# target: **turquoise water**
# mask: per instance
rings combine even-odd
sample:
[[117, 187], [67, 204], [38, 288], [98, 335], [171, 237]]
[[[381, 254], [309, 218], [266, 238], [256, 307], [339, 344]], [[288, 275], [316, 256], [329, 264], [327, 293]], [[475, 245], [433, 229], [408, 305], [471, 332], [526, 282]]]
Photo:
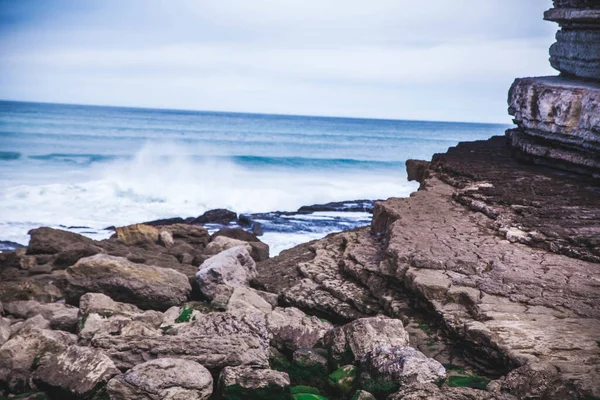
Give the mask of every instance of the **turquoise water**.
[[[211, 208], [226, 208], [245, 213], [263, 213], [276, 210], [293, 211], [304, 205], [358, 199], [376, 199], [407, 195], [417, 187], [406, 181], [404, 161], [411, 158], [426, 159], [461, 141], [483, 139], [503, 133], [505, 125], [293, 116], [147, 109], [30, 103], [0, 101], [0, 239], [27, 244], [27, 230], [41, 225], [71, 227], [92, 237], [106, 237], [103, 227], [176, 216], [196, 216]], [[332, 226], [285, 233], [267, 232], [264, 239], [272, 242], [278, 249], [328, 233]], [[368, 215], [315, 215], [315, 219], [333, 218], [349, 227], [368, 222]]]

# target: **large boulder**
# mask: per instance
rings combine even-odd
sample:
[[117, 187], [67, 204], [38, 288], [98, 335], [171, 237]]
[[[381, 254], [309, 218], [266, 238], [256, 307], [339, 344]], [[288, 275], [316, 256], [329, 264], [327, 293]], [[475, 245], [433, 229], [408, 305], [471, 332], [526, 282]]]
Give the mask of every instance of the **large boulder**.
[[325, 335], [329, 331], [334, 327], [330, 323], [313, 316], [308, 316], [298, 309], [293, 307], [283, 308], [277, 307], [273, 312], [267, 315], [266, 319], [267, 327], [273, 336], [271, 344], [278, 349], [290, 353], [302, 348], [310, 348], [315, 346]]
[[114, 376], [120, 373], [110, 358], [100, 351], [91, 348], [78, 346], [70, 346], [66, 350], [49, 357], [45, 358], [33, 375], [33, 380], [38, 388], [42, 389], [58, 398], [92, 399], [99, 395], [108, 381]]
[[257, 369], [249, 367], [228, 367], [223, 369], [219, 377], [219, 387], [221, 396], [225, 400], [236, 400], [240, 399], [253, 400], [283, 400], [291, 398], [290, 385], [290, 380], [287, 373], [266, 369]]
[[133, 263], [124, 258], [101, 254], [79, 260], [75, 265], [67, 269], [66, 274], [68, 285], [66, 289], [67, 302], [78, 304], [80, 296], [87, 292], [98, 292], [106, 294], [115, 300], [134, 304], [143, 309], [165, 310], [172, 306], [180, 304], [188, 299], [191, 289], [188, 278], [175, 270]]
[[238, 246], [244, 246], [249, 253], [252, 253], [252, 248], [248, 242], [223, 236], [218, 236], [211, 240], [211, 242], [207, 245], [205, 250], [205, 254], [210, 255], [215, 255], [232, 248]]
[[237, 220], [237, 215], [235, 212], [225, 209], [215, 209], [204, 212], [204, 214], [188, 222], [195, 225], [213, 224], [226, 225]]
[[102, 252], [102, 248], [93, 240], [78, 234], [62, 230], [45, 227], [40, 228], [29, 231], [30, 241], [26, 251], [28, 255], [32, 255], [36, 256], [37, 264], [45, 264], [49, 266], [50, 270], [55, 269], [63, 269], [74, 264], [81, 258], [88, 257]]
[[236, 287], [232, 292], [227, 303], [226, 308], [227, 311], [233, 313], [242, 314], [258, 312], [268, 314], [272, 312], [272, 305], [268, 302], [253, 289], [245, 287]]
[[349, 323], [341, 327], [336, 328], [328, 333], [324, 339], [325, 348], [329, 349], [330, 355], [334, 361], [341, 364], [358, 362], [368, 352], [380, 346], [407, 346], [409, 343], [409, 336], [400, 320], [377, 316], [379, 317], [362, 318]]
[[256, 265], [254, 261], [246, 249], [242, 246], [237, 246], [222, 252], [206, 260], [199, 268], [196, 277], [201, 293], [207, 298], [212, 300], [216, 292], [217, 285], [223, 284], [235, 287], [242, 286], [248, 286], [250, 280], [257, 276]]
[[78, 309], [72, 306], [60, 303], [40, 303], [36, 301], [14, 301], [5, 304], [6, 312], [18, 318], [27, 319], [36, 315], [40, 315], [50, 322], [52, 329], [57, 329], [71, 332], [75, 332], [78, 318]]
[[213, 389], [213, 380], [209, 371], [201, 365], [193, 361], [181, 359], [167, 358], [155, 359], [136, 366], [125, 373], [112, 379], [107, 386], [108, 397], [112, 400], [161, 400], [166, 399], [205, 400], [211, 396]]
[[362, 388], [378, 396], [386, 395], [394, 392], [404, 385], [427, 383], [440, 383], [446, 378], [446, 370], [440, 363], [427, 357], [422, 353], [410, 347], [379, 346], [363, 355], [361, 362], [361, 373], [360, 380]]
[[65, 332], [34, 328], [22, 329], [18, 334], [14, 336], [0, 347], [0, 385], [6, 385], [11, 391], [18, 392], [23, 392], [27, 390], [29, 386], [29, 379], [32, 370], [39, 365], [43, 358], [55, 353], [63, 351], [68, 346], [76, 343], [76, 336]]

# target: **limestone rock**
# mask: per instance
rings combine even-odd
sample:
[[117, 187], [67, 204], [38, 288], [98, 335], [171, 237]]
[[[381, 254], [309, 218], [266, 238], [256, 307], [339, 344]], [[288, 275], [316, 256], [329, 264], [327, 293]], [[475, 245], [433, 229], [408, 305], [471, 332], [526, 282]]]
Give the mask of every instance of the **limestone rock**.
[[270, 313], [272, 310], [272, 306], [257, 293], [254, 289], [243, 287], [235, 287], [227, 304], [226, 311], [233, 313], [242, 313], [255, 312], [257, 311], [266, 314]]
[[109, 316], [117, 314], [128, 316], [132, 316], [136, 314], [141, 314], [143, 311], [134, 305], [115, 301], [105, 294], [99, 293], [86, 293], [80, 297], [79, 304], [79, 310], [82, 315], [86, 315], [94, 313], [104, 316]]
[[165, 310], [171, 306], [180, 304], [188, 299], [191, 289], [190, 283], [185, 275], [173, 270], [146, 265], [135, 264], [123, 258], [105, 255], [98, 255], [79, 260], [75, 265], [67, 269], [67, 301], [77, 304], [80, 296], [86, 292], [98, 292], [103, 293], [115, 300], [134, 304], [143, 309]]
[[23, 392], [27, 390], [31, 371], [47, 356], [64, 350], [68, 346], [76, 343], [76, 336], [65, 332], [35, 328], [23, 329], [0, 347], [0, 384], [4, 384], [11, 390], [15, 392]]
[[50, 322], [38, 314], [33, 317], [26, 319], [28, 320], [18, 322], [12, 325], [11, 326], [11, 336], [17, 335], [21, 331], [29, 330], [33, 328], [44, 329], [51, 329]]
[[293, 352], [301, 348], [309, 348], [314, 347], [319, 340], [329, 331], [332, 329], [332, 325], [315, 317], [309, 317], [297, 308], [290, 307], [284, 308], [276, 307], [271, 314], [266, 315], [266, 321], [267, 327], [273, 336], [271, 343], [273, 346], [282, 351]]
[[36, 301], [15, 301], [5, 303], [6, 312], [18, 318], [27, 319], [39, 314], [50, 322], [52, 329], [64, 330], [70, 332], [75, 332], [78, 318], [78, 308], [60, 303], [40, 303]]
[[92, 399], [102, 391], [105, 384], [114, 376], [120, 373], [108, 356], [97, 350], [85, 347], [71, 346], [65, 350], [44, 359], [33, 375], [33, 379], [37, 387], [51, 393], [57, 397], [75, 397], [79, 399]]
[[420, 352], [410, 347], [379, 346], [363, 355], [361, 362], [361, 382], [362, 388], [376, 395], [388, 394], [397, 390], [400, 386], [418, 383], [439, 383], [445, 379], [446, 375], [445, 368], [438, 362], [425, 356]]
[[431, 383], [424, 383], [404, 386], [397, 392], [387, 397], [387, 400], [517, 400], [517, 398], [508, 394], [492, 393], [482, 390], [468, 388], [440, 387]]
[[205, 250], [205, 254], [210, 255], [215, 255], [232, 248], [237, 246], [241, 246], [245, 247], [249, 254], [252, 250], [252, 249], [249, 243], [244, 241], [231, 238], [224, 236], [218, 236], [211, 240], [211, 242], [207, 245]]
[[173, 236], [171, 232], [167, 230], [163, 230], [159, 232], [159, 240], [161, 244], [167, 248], [170, 248], [175, 244]]
[[8, 341], [11, 335], [11, 325], [10, 320], [0, 317], [0, 346], [1, 346]]
[[323, 341], [326, 348], [329, 349], [330, 355], [337, 363], [349, 363], [356, 362], [362, 359], [365, 354], [381, 346], [395, 346], [393, 347], [406, 346], [409, 344], [409, 337], [400, 320], [383, 317], [371, 317], [356, 320], [341, 327], [335, 328], [326, 335]]
[[134, 224], [128, 226], [116, 228], [117, 239], [126, 245], [130, 246], [134, 245], [153, 244], [157, 243], [159, 238], [159, 232], [157, 228], [148, 225], [140, 224]]
[[245, 367], [225, 367], [219, 377], [219, 387], [221, 395], [225, 400], [245, 399], [252, 400], [277, 400], [290, 398], [290, 382], [288, 374], [281, 372], [268, 369], [260, 369]]
[[213, 380], [209, 371], [201, 365], [193, 361], [173, 358], [162, 358], [137, 365], [125, 373], [112, 379], [107, 386], [108, 397], [112, 400], [153, 400], [172, 399], [205, 400], [211, 396], [213, 389]]
[[224, 284], [235, 287], [240, 286], [248, 286], [250, 280], [256, 276], [256, 264], [246, 249], [242, 246], [237, 246], [222, 252], [214, 256], [207, 260], [200, 266], [196, 276], [200, 289], [203, 295], [210, 299], [214, 297], [216, 286], [220, 284]]

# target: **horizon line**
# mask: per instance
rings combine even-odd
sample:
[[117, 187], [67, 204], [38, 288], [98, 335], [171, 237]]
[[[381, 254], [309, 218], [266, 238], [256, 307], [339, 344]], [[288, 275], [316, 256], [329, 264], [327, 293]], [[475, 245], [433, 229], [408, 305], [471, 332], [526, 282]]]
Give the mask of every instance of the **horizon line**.
[[494, 122], [466, 121], [431, 120], [415, 119], [385, 118], [365, 117], [354, 117], [342, 116], [320, 115], [297, 114], [279, 113], [255, 112], [234, 111], [212, 110], [202, 110], [187, 108], [144, 107], [138, 106], [126, 106], [98, 104], [87, 104], [56, 102], [21, 100], [0, 99], [0, 103], [2, 102], [25, 103], [54, 105], [75, 106], [94, 107], [117, 108], [121, 108], [143, 110], [172, 111], [208, 113], [260, 115], [269, 116], [296, 117], [322, 118], [329, 119], [347, 119], [366, 120], [389, 121], [420, 122], [452, 123], [463, 124], [495, 125], [512, 126], [508, 123]]

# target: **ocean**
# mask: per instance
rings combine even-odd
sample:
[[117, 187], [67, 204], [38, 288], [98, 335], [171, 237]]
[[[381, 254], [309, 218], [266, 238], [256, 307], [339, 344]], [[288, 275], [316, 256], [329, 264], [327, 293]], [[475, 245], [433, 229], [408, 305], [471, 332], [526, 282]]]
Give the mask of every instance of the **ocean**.
[[366, 208], [349, 212], [335, 209], [308, 213], [292, 213], [303, 206], [357, 200], [373, 200], [407, 196], [419, 186], [406, 180], [405, 159], [430, 159], [435, 152], [442, 152], [461, 141], [478, 140], [505, 133], [506, 125], [491, 124], [319, 117], [132, 108], [0, 101], [0, 240], [27, 245], [29, 229], [46, 226], [70, 230], [97, 239], [108, 238], [114, 232], [104, 228], [164, 218], [198, 216], [210, 209], [223, 208], [251, 215], [261, 223], [264, 234], [260, 239], [270, 245], [272, 255], [297, 244], [322, 237], [332, 232], [369, 224], [371, 216]]

